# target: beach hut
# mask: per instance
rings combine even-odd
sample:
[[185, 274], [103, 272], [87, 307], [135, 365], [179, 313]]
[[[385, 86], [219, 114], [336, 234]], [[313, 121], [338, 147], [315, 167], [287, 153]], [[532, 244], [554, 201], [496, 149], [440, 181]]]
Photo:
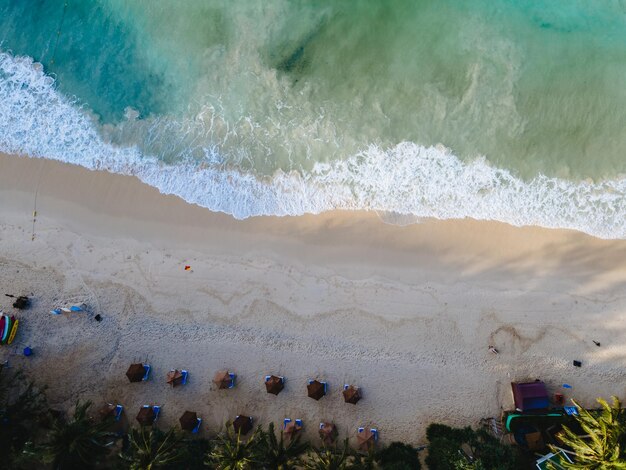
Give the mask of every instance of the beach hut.
[[284, 378], [278, 376], [273, 375], [269, 376], [266, 376], [265, 380], [265, 384], [267, 393], [277, 395], [283, 390], [284, 386]]
[[319, 428], [319, 435], [324, 445], [333, 445], [335, 442], [338, 435], [337, 429], [334, 423], [330, 422], [321, 422]]
[[134, 363], [136, 364], [131, 364], [126, 373], [126, 375], [130, 382], [141, 382], [147, 374], [144, 364], [140, 363]]
[[179, 418], [179, 422], [182, 430], [191, 432], [196, 434], [199, 430], [200, 426], [202, 420], [198, 417], [196, 412], [189, 411], [185, 411], [181, 417]]
[[238, 415], [233, 422], [233, 428], [236, 433], [243, 435], [247, 434], [251, 430], [253, 426], [253, 421], [251, 417], [243, 415]]
[[345, 402], [356, 405], [362, 397], [360, 390], [360, 388], [353, 385], [344, 385], [343, 396]]
[[307, 385], [307, 392], [309, 397], [315, 399], [313, 400], [318, 400], [323, 397], [326, 393], [326, 382], [321, 382], [317, 380], [310, 380]]
[[371, 429], [359, 428], [357, 435], [357, 445], [359, 450], [367, 452], [374, 446], [377, 440], [378, 434], [376, 429]]
[[213, 381], [218, 387], [218, 389], [226, 389], [233, 388], [235, 383], [235, 374], [230, 372], [226, 370], [219, 370], [215, 375]]
[[523, 412], [534, 410], [549, 409], [549, 396], [545, 384], [541, 381], [537, 380], [533, 382], [517, 383], [511, 383], [516, 410]]
[[172, 387], [176, 387], [176, 386], [185, 384], [188, 374], [186, 370], [181, 370], [175, 369], [168, 372], [166, 380], [168, 384], [172, 385]]
[[154, 410], [153, 406], [143, 406], [136, 417], [136, 421], [137, 420], [141, 426], [151, 426], [157, 418], [157, 415]]

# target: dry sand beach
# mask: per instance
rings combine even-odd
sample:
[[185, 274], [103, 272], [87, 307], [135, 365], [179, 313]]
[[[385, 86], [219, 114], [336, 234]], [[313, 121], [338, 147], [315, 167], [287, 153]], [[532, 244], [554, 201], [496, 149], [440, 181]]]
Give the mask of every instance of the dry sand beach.
[[[24, 312], [15, 347], [2, 347], [0, 352], [12, 367], [22, 367], [48, 388], [52, 404], [67, 409], [78, 399], [122, 402], [131, 421], [141, 404], [163, 404], [162, 423], [173, 425], [187, 408], [203, 416], [205, 432], [218, 430], [224, 421], [240, 413], [252, 415], [257, 423], [280, 422], [286, 417], [303, 418], [306, 432], [313, 438], [320, 420], [334, 420], [342, 435], [354, 436], [357, 425], [376, 425], [384, 442], [397, 439], [421, 443], [426, 426], [434, 421], [463, 426], [513, 407], [510, 381], [543, 378], [552, 392], [562, 392], [590, 406], [597, 396], [624, 396], [626, 375], [626, 240], [600, 240], [571, 231], [513, 227], [493, 222], [427, 220], [404, 228], [386, 224], [374, 213], [330, 213], [292, 218], [265, 217], [240, 221], [186, 203], [176, 197], [163, 195], [132, 177], [97, 172], [47, 160], [0, 156], [0, 293], [33, 295], [34, 307]], [[151, 382], [130, 385], [124, 374], [130, 362], [146, 359], [154, 368]], [[210, 379], [221, 367], [237, 372], [238, 382], [234, 390], [216, 390]], [[264, 393], [263, 376], [271, 372], [286, 376], [286, 389], [278, 397]], [[306, 378], [326, 379], [330, 393], [318, 402], [306, 397]], [[361, 385], [364, 397], [356, 407], [343, 403], [340, 391], [345, 382]], [[187, 368], [190, 383], [172, 390], [164, 381], [170, 368]], [[50, 315], [51, 308], [85, 301], [90, 313]], [[13, 352], [29, 344], [36, 354], [28, 359]], [[1, 295], [0, 308], [12, 312], [11, 299]], [[497, 356], [486, 350], [491, 343], [501, 352]], [[572, 367], [573, 359], [582, 361], [582, 368]]]

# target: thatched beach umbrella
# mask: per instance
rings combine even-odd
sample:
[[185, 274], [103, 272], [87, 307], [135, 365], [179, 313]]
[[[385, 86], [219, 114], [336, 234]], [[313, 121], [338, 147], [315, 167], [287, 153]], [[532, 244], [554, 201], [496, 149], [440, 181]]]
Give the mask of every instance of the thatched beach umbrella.
[[182, 430], [189, 431], [193, 431], [198, 424], [198, 417], [196, 412], [189, 411], [185, 411], [179, 420], [180, 425]]
[[183, 376], [182, 372], [176, 369], [169, 372], [168, 371], [167, 378], [167, 383], [172, 385], [174, 387], [182, 384], [183, 380]]
[[248, 416], [243, 415], [239, 415], [233, 422], [233, 428], [235, 432], [244, 435], [248, 433], [252, 428], [252, 418]]
[[273, 375], [271, 375], [265, 382], [266, 389], [267, 393], [277, 395], [283, 390], [284, 386], [283, 379], [280, 377]]
[[291, 439], [295, 438], [295, 437], [302, 428], [302, 426], [295, 421], [290, 421], [285, 425], [284, 430], [284, 435]]
[[334, 423], [329, 422], [325, 422], [320, 424], [319, 435], [324, 445], [330, 445], [334, 444], [338, 435], [337, 429]]
[[357, 436], [358, 448], [363, 451], [368, 451], [375, 445], [376, 437], [374, 433], [372, 433], [370, 429], [364, 429], [363, 431], [358, 433]]
[[219, 370], [215, 375], [213, 381], [218, 387], [220, 389], [226, 389], [230, 388], [233, 380], [230, 375], [229, 371], [225, 370]]
[[350, 386], [342, 391], [345, 403], [356, 404], [362, 397], [362, 396], [359, 388], [351, 384]]
[[146, 407], [142, 407], [136, 417], [136, 421], [137, 420], [141, 426], [149, 426], [153, 424], [156, 418], [156, 415], [152, 406], [148, 406]]
[[126, 375], [130, 382], [141, 382], [146, 372], [144, 368], [144, 365], [140, 363], [131, 364], [126, 373]]
[[321, 398], [325, 395], [325, 388], [324, 384], [316, 380], [314, 380], [307, 385], [307, 391], [309, 397], [315, 400], [319, 400]]

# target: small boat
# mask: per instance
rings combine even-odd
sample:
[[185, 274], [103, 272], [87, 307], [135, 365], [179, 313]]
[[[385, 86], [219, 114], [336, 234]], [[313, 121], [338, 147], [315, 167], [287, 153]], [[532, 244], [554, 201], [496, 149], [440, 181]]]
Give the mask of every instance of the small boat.
[[18, 327], [19, 321], [19, 319], [16, 319], [14, 322], [12, 327], [8, 338], [7, 343], [8, 344], [10, 345], [13, 341], [16, 335]]
[[6, 323], [7, 319], [6, 315], [2, 314], [1, 316], [0, 314], [0, 339], [1, 339], [4, 333], [4, 329], [6, 328]]
[[7, 316], [6, 317], [6, 321], [5, 326], [2, 337], [2, 341], [1, 344], [6, 344], [11, 329], [12, 323], [12, 318]]

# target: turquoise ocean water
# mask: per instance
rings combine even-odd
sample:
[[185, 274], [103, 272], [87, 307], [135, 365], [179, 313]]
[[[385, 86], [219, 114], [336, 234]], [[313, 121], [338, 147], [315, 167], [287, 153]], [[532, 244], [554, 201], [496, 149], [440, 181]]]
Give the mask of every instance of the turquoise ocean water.
[[258, 215], [293, 215], [337, 209], [365, 209], [414, 217], [495, 219], [513, 224], [571, 228], [606, 238], [626, 238], [626, 1], [622, 0], [369, 0], [210, 0], [0, 0], [0, 151], [61, 160], [93, 168], [134, 175], [164, 192], [177, 194], [188, 201], [241, 218]]

